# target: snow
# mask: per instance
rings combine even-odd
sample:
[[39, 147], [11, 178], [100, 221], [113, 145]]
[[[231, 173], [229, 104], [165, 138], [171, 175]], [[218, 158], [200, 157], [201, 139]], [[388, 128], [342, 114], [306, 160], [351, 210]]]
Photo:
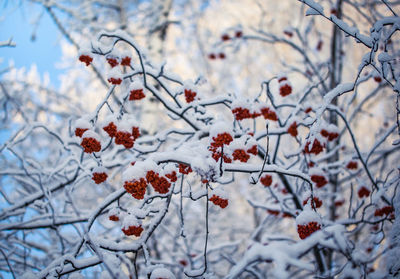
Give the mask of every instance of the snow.
[[394, 59], [386, 52], [381, 52], [378, 56], [378, 59], [380, 62], [381, 63], [389, 62]]
[[124, 114], [121, 119], [118, 123], [113, 123], [116, 124], [118, 131], [122, 131], [130, 133], [132, 133], [132, 127], [138, 127], [137, 121], [135, 117], [133, 115], [129, 114]]
[[331, 17], [332, 22], [336, 24], [339, 28], [348, 34], [356, 38], [356, 40], [361, 42], [370, 48], [374, 47], [373, 46], [373, 41], [370, 37], [360, 34], [358, 29], [355, 27], [351, 27], [346, 23], [342, 20], [337, 18], [336, 16], [332, 14]]
[[125, 216], [122, 223], [122, 228], [125, 229], [129, 229], [130, 226], [134, 226], [136, 227], [140, 226], [140, 224], [137, 218], [133, 215], [128, 214], [128, 215]]
[[306, 225], [311, 222], [316, 222], [320, 224], [322, 223], [321, 218], [318, 213], [311, 209], [309, 204], [306, 204], [303, 210], [296, 218], [296, 224], [299, 225]]
[[233, 136], [233, 133], [231, 125], [227, 123], [230, 123], [231, 122], [221, 120], [219, 121], [218, 121], [210, 127], [210, 141], [212, 141], [212, 138], [217, 136], [219, 134], [227, 133]]
[[82, 136], [82, 140], [84, 138], [91, 138], [95, 139], [99, 142], [101, 142], [101, 138], [97, 133], [92, 130], [88, 130], [84, 132]]
[[151, 170], [152, 170], [157, 173], [159, 172], [159, 166], [152, 160], [148, 159], [144, 161], [137, 161], [134, 166], [131, 165], [123, 172], [122, 177], [123, 181], [126, 181], [137, 180], [141, 178], [145, 178], [147, 172]]
[[172, 274], [172, 272], [165, 268], [161, 268], [161, 267], [153, 270], [151, 274], [150, 279], [157, 279], [161, 278], [166, 279], [173, 279], [177, 278]]
[[105, 167], [101, 166], [96, 166], [98, 167], [93, 168], [92, 173], [107, 173], [107, 169]]
[[320, 14], [323, 14], [323, 7], [319, 4], [312, 0], [300, 0], [307, 5], [312, 9], [316, 11]]
[[83, 117], [76, 120], [75, 123], [75, 128], [89, 129], [93, 126], [92, 125], [89, 120], [90, 119], [88, 115], [87, 117]]

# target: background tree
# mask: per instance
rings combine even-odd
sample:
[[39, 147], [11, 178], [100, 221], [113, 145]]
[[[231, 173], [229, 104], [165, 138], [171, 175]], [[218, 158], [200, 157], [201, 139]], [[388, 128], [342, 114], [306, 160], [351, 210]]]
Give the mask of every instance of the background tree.
[[[398, 250], [399, 171], [397, 166], [399, 145], [398, 66], [398, 4], [387, 1], [304, 1], [276, 3], [249, 1], [162, 1], [136, 2], [68, 1], [62, 2], [34, 1], [43, 6], [73, 48], [64, 43], [63, 65], [68, 68], [58, 91], [51, 89], [36, 74], [10, 69], [1, 78], [2, 128], [14, 130], [13, 134], [1, 147], [1, 185], [2, 205], [0, 230], [2, 235], [0, 269], [13, 277], [36, 278], [83, 277], [94, 278], [244, 278], [248, 276], [256, 278], [334, 278], [395, 278], [399, 275]], [[284, 19], [275, 16], [285, 11]]]

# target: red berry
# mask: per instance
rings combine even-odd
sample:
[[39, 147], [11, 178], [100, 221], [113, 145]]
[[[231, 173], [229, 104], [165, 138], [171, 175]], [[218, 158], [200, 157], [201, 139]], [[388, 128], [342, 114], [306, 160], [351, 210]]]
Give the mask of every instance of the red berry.
[[296, 137], [298, 134], [297, 127], [297, 123], [295, 122], [293, 122], [289, 127], [287, 131], [288, 131], [288, 132], [291, 136]]
[[107, 126], [103, 127], [103, 130], [107, 132], [107, 133], [110, 137], [114, 137], [117, 132], [117, 128], [115, 124], [112, 122], [110, 122]]
[[122, 66], [130, 66], [131, 62], [131, 58], [128, 56], [124, 56], [126, 57], [122, 58], [121, 63]]
[[197, 94], [197, 93], [189, 89], [185, 89], [184, 92], [185, 98], [187, 103], [189, 103], [193, 102]]
[[83, 137], [81, 136], [85, 133], [84, 132], [88, 130], [87, 128], [76, 128], [75, 131], [75, 135], [79, 137]]
[[145, 179], [144, 178], [140, 178], [140, 180], [126, 181], [125, 180], [124, 186], [125, 190], [129, 193], [136, 199], [143, 199], [146, 191], [147, 183]]
[[112, 83], [110, 84], [118, 85], [122, 83], [122, 79], [118, 78], [114, 78], [112, 77], [108, 79], [108, 82]]
[[230, 36], [227, 34], [223, 34], [221, 37], [222, 41], [226, 41], [230, 40]]
[[226, 199], [224, 199], [216, 195], [213, 195], [209, 200], [216, 205], [221, 206], [219, 207], [224, 208], [228, 206], [228, 200]]
[[84, 149], [85, 154], [86, 153], [99, 152], [101, 149], [101, 145], [99, 141], [94, 138], [88, 137], [86, 137], [82, 139], [81, 145]]
[[128, 236], [135, 235], [137, 237], [139, 237], [141, 234], [143, 230], [142, 226], [140, 225], [138, 226], [130, 226], [127, 228], [122, 228], [123, 233]]
[[86, 64], [86, 66], [89, 66], [93, 60], [93, 58], [88, 55], [81, 55], [79, 58], [80, 61]]
[[99, 184], [105, 181], [106, 181], [106, 180], [108, 176], [106, 173], [102, 172], [98, 173], [99, 172], [94, 172], [92, 175], [92, 180], [97, 184]]
[[272, 176], [270, 175], [266, 175], [260, 178], [260, 182], [266, 187], [267, 187], [271, 186], [272, 182]]
[[136, 100], [140, 100], [144, 98], [145, 98], [145, 94], [143, 93], [143, 89], [133, 89], [135, 90], [131, 90], [130, 93], [129, 100], [131, 101]]
[[118, 59], [112, 58], [107, 58], [107, 62], [109, 63], [112, 68], [118, 65], [119, 64], [117, 60]]

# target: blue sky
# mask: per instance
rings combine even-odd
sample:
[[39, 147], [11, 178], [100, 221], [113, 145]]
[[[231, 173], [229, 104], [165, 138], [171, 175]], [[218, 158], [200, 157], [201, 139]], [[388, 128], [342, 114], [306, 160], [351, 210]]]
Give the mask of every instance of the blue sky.
[[[0, 56], [3, 61], [0, 64], [0, 71], [8, 66], [11, 59], [17, 68], [24, 67], [29, 69], [31, 65], [36, 64], [40, 75], [47, 71], [50, 76], [52, 85], [57, 87], [59, 84], [58, 75], [62, 72], [55, 67], [55, 63], [60, 59], [61, 51], [59, 43], [61, 36], [52, 20], [43, 8], [36, 4], [8, 0], [3, 2], [0, 7], [0, 41], [5, 41], [12, 37], [17, 46], [13, 48], [5, 47], [0, 48]], [[41, 15], [37, 28], [31, 23]], [[32, 34], [35, 34], [35, 39], [32, 41]]]

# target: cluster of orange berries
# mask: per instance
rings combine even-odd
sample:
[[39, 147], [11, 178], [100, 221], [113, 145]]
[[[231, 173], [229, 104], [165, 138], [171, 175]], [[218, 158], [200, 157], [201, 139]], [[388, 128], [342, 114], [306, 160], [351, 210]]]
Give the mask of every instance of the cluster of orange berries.
[[138, 88], [140, 89], [134, 89], [130, 91], [130, 93], [129, 100], [132, 101], [136, 100], [140, 100], [146, 97], [145, 96], [145, 95], [143, 91], [143, 88]]
[[136, 199], [143, 199], [146, 191], [147, 183], [145, 179], [143, 178], [138, 179], [140, 180], [126, 181], [125, 180], [124, 186], [125, 190], [129, 193]]
[[297, 124], [296, 121], [292, 123], [289, 127], [287, 131], [291, 136], [296, 137], [298, 134], [297, 128]]
[[143, 229], [141, 225], [137, 226], [130, 226], [127, 228], [122, 228], [123, 233], [128, 236], [135, 235], [137, 237], [139, 237], [143, 231]]
[[368, 197], [370, 194], [370, 190], [364, 186], [361, 186], [358, 191], [358, 194], [359, 198]]
[[385, 215], [388, 216], [389, 214], [391, 218], [394, 219], [394, 210], [392, 206], [384, 206], [383, 208], [377, 209], [375, 211], [374, 216], [381, 217]]
[[189, 103], [193, 102], [194, 101], [197, 94], [196, 92], [190, 89], [184, 89], [184, 93], [186, 102]]
[[[147, 185], [150, 184], [156, 192], [162, 194], [166, 194], [169, 190], [172, 182], [177, 182], [177, 175], [176, 171], [172, 171], [169, 173], [165, 174], [165, 177], [161, 175], [153, 170], [147, 171], [145, 176], [138, 179], [134, 179], [130, 181], [125, 181], [124, 186], [125, 190], [129, 193], [136, 199], [143, 199], [146, 192]], [[192, 172], [190, 166], [185, 166], [187, 165], [179, 164], [179, 172], [186, 174]]]
[[320, 188], [324, 186], [328, 183], [327, 178], [326, 180], [325, 176], [319, 175], [313, 174], [315, 175], [311, 175], [311, 180], [315, 183], [317, 188]]
[[350, 169], [354, 170], [358, 168], [358, 166], [357, 162], [353, 161], [350, 161], [346, 166], [347, 169]]
[[262, 108], [259, 112], [255, 111], [251, 112], [248, 108], [239, 107], [236, 107], [231, 110], [235, 117], [235, 119], [239, 121], [245, 119], [254, 119], [262, 115], [264, 119], [268, 119], [273, 121], [277, 121], [278, 119], [276, 112], [271, 109], [267, 107]]
[[278, 79], [279, 85], [279, 91], [281, 96], [284, 97], [285, 97], [291, 94], [292, 92], [292, 87], [289, 82], [288, 83], [287, 77], [281, 77]]
[[313, 154], [317, 155], [322, 152], [324, 147], [318, 139], [314, 139], [314, 142], [312, 143], [311, 150], [310, 148], [311, 142], [307, 142], [305, 146], [304, 151], [307, 154]]
[[[118, 61], [118, 58], [114, 57], [110, 57], [106, 59], [110, 66], [113, 68], [120, 64], [123, 66], [130, 66], [131, 64], [131, 58], [128, 56], [126, 56], [121, 59], [121, 62]], [[92, 63], [93, 59], [89, 54], [83, 54], [79, 56], [79, 61], [80, 61], [86, 64], [86, 66], [88, 66]]]
[[332, 141], [338, 137], [339, 135], [338, 133], [334, 132], [328, 132], [327, 130], [323, 129], [320, 132], [320, 134], [324, 137], [328, 139], [328, 141]]
[[[319, 198], [314, 196], [313, 199], [313, 204], [311, 204], [311, 207], [314, 208], [320, 208], [322, 206], [323, 202]], [[307, 204], [309, 202], [310, 198], [309, 196], [308, 198], [303, 201], [303, 206]]]
[[260, 182], [266, 187], [268, 187], [272, 185], [273, 180], [271, 175], [266, 175], [260, 178]]
[[151, 170], [147, 172], [146, 177], [147, 182], [151, 184], [156, 192], [161, 193], [159, 194], [164, 194], [168, 193], [171, 184], [165, 177], [161, 176], [157, 173], [155, 173], [155, 172]]
[[106, 180], [108, 176], [105, 172], [96, 172], [92, 173], [92, 180], [97, 184], [99, 184], [105, 181], [106, 181]]
[[317, 222], [313, 221], [303, 225], [297, 225], [297, 230], [300, 238], [303, 239], [307, 238], [309, 236], [316, 231], [317, 231], [321, 229], [321, 225]]
[[101, 149], [101, 143], [96, 139], [92, 137], [84, 137], [81, 142], [81, 146], [84, 148], [84, 152], [87, 153], [99, 152]]
[[224, 199], [216, 195], [213, 195], [209, 200], [214, 204], [222, 208], [224, 208], [228, 206], [228, 199]]
[[123, 145], [126, 148], [132, 148], [136, 139], [140, 136], [140, 132], [138, 127], [132, 127], [132, 129], [131, 133], [130, 133], [126, 131], [118, 131], [117, 126], [112, 122], [110, 122], [107, 126], [103, 127], [103, 129], [111, 138], [115, 137], [115, 143], [119, 145]]
[[192, 172], [192, 171], [191, 167], [184, 164], [179, 164], [179, 172], [182, 174], [188, 174]]

